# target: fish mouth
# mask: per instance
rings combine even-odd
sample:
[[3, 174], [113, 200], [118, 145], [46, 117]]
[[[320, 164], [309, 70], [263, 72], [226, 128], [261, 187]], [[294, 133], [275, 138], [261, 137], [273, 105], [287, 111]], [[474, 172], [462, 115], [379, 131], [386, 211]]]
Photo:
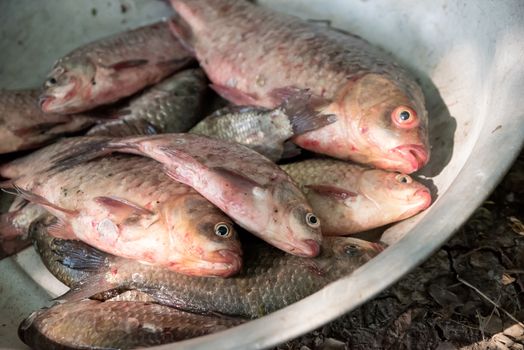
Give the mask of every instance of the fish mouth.
[[176, 259], [179, 261], [169, 263], [170, 269], [177, 272], [188, 275], [202, 277], [229, 277], [239, 272], [242, 267], [242, 255], [234, 251], [223, 249], [224, 250], [213, 251], [203, 256], [197, 256], [191, 255]]
[[421, 199], [419, 207], [422, 211], [423, 210], [427, 208], [431, 205], [432, 199], [429, 189], [423, 188], [416, 191], [413, 196], [415, 198], [419, 198]]
[[237, 273], [241, 270], [242, 266], [242, 259], [241, 255], [231, 250], [224, 249], [209, 253], [204, 259], [211, 275], [222, 277], [228, 277]]
[[407, 218], [416, 214], [426, 209], [430, 206], [432, 202], [432, 198], [430, 193], [428, 189], [423, 188], [416, 191], [411, 197], [413, 204], [408, 210], [404, 212], [402, 216]]
[[292, 244], [288, 242], [278, 242], [276, 245], [273, 241], [272, 243], [280, 249], [285, 251], [291, 254], [301, 257], [315, 257], [319, 255], [320, 251], [320, 242], [312, 239], [307, 239], [305, 240], [299, 241]]
[[429, 154], [426, 147], [422, 145], [414, 144], [404, 145], [396, 147], [392, 151], [399, 156], [403, 161], [395, 166], [393, 170], [399, 171], [403, 173], [409, 174], [414, 172], [420, 169], [425, 165], [426, 165], [429, 159]]
[[370, 242], [370, 247], [375, 251], [378, 253], [379, 253], [385, 250], [387, 247], [386, 245], [381, 243], [375, 242]]
[[41, 95], [38, 100], [38, 104], [41, 110], [45, 112], [50, 112], [50, 106], [49, 106], [56, 98], [53, 96], [43, 94], [45, 95]]

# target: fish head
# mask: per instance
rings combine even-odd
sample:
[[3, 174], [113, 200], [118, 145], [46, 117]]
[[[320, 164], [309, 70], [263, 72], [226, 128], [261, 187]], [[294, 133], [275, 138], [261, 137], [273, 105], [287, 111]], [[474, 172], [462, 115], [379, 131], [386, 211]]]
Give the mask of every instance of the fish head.
[[432, 199], [429, 189], [406, 174], [385, 171], [377, 169], [369, 169], [363, 173], [359, 180], [359, 189], [362, 194], [377, 206], [376, 211], [373, 215], [380, 214], [388, 218], [389, 223], [407, 218], [429, 207]]
[[385, 245], [379, 243], [371, 242], [360, 239], [349, 237], [324, 237], [322, 244], [322, 249], [321, 253], [315, 260], [321, 270], [327, 273], [335, 274], [338, 278], [350, 273], [376, 256], [385, 249]]
[[272, 212], [269, 216], [269, 221], [265, 232], [269, 232], [267, 240], [273, 245], [294, 255], [306, 257], [314, 257], [319, 254], [322, 237], [319, 218], [314, 213], [303, 193], [290, 181], [284, 181], [275, 187], [273, 194], [275, 201], [275, 205]]
[[40, 109], [47, 113], [61, 113], [67, 110], [69, 112], [81, 111], [86, 99], [89, 99], [89, 94], [96, 83], [95, 80], [96, 68], [88, 59], [74, 58], [69, 58], [58, 60], [44, 83], [39, 100]]
[[353, 81], [349, 81], [341, 91], [334, 108], [336, 113], [345, 124], [337, 126], [346, 132], [345, 140], [348, 144], [344, 145], [350, 150], [349, 158], [355, 161], [386, 170], [410, 173], [417, 171], [428, 162], [430, 150], [429, 144], [427, 112], [424, 105], [424, 98], [421, 90], [416, 85], [407, 90], [402, 88], [390, 78], [379, 74], [367, 74]]
[[169, 227], [171, 240], [175, 242], [181, 259], [180, 270], [193, 275], [219, 276], [224, 277], [230, 276], [240, 271], [242, 264], [242, 248], [236, 231], [232, 221], [216, 207], [200, 195], [194, 194], [185, 196], [180, 200], [175, 200], [163, 210]]

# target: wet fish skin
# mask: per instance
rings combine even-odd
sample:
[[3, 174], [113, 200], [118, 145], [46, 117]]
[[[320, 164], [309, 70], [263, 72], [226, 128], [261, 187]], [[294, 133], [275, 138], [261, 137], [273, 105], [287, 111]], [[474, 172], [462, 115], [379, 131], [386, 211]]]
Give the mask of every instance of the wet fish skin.
[[113, 152], [131, 153], [150, 157], [161, 163], [170, 177], [193, 188], [222, 210], [240, 226], [286, 252], [297, 255], [311, 257], [317, 255], [322, 237], [318, 221], [304, 195], [296, 186], [288, 175], [272, 162], [258, 153], [244, 146], [193, 134], [165, 134], [149, 136], [124, 138], [120, 139], [86, 138], [84, 143], [79, 143], [65, 152], [58, 153], [52, 161], [50, 169], [56, 172], [73, 167], [86, 161]]
[[[148, 158], [125, 155], [119, 155], [82, 164], [68, 170], [55, 173], [46, 172], [30, 173], [2, 185], [16, 190], [24, 197], [43, 206], [60, 220], [53, 228], [54, 236], [70, 239], [80, 239], [100, 249], [116, 255], [132, 258], [152, 264], [161, 265], [180, 272], [199, 275], [228, 276], [237, 272], [241, 265], [241, 246], [231, 220], [218, 209], [191, 188], [170, 179], [162, 170], [162, 165]], [[228, 232], [217, 232], [217, 226], [223, 227]], [[59, 147], [54, 145], [50, 149], [55, 152]], [[67, 148], [69, 143], [65, 142], [62, 146]], [[28, 157], [31, 162], [36, 157]]]
[[220, 109], [200, 122], [188, 132], [207, 136], [232, 142], [236, 142], [245, 145], [276, 162], [285, 156], [285, 148], [284, 143], [293, 136], [301, 134], [330, 124], [336, 121], [336, 117], [332, 115], [322, 115], [314, 110], [310, 105], [312, 95], [305, 91], [298, 91], [295, 95], [287, 99], [277, 108], [270, 110], [262, 107], [244, 106], [233, 106]]
[[408, 218], [427, 208], [431, 203], [431, 194], [427, 188], [407, 175], [375, 169], [341, 161], [328, 159], [311, 159], [303, 161], [280, 166], [298, 183], [321, 220], [323, 235], [345, 235], [365, 231]]
[[[64, 300], [75, 301], [106, 290], [116, 289], [135, 289], [143, 291], [151, 295], [161, 303], [193, 312], [220, 314], [243, 317], [256, 318], [284, 307], [313, 293], [339, 278], [347, 275], [381, 252], [384, 247], [379, 244], [348, 237], [326, 237], [323, 241], [321, 254], [315, 258], [303, 258], [287, 254], [264, 243], [256, 243], [246, 246], [245, 261], [242, 271], [237, 275], [229, 279], [185, 276], [162, 268], [140, 264], [130, 260], [111, 260], [107, 266], [100, 266], [100, 273], [92, 276], [81, 283], [64, 296]], [[82, 256], [70, 257], [78, 268], [84, 263], [91, 265], [90, 261], [82, 261]], [[62, 249], [58, 254], [70, 256], [72, 249]]]
[[147, 86], [158, 82], [169, 75], [191, 63], [193, 59], [180, 43], [170, 32], [168, 26], [165, 22], [158, 22], [153, 24], [110, 36], [79, 47], [58, 60], [49, 74], [43, 87], [43, 91], [40, 97], [40, 107], [44, 112], [66, 114], [84, 111], [102, 105], [114, 102], [124, 97], [129, 96]]
[[198, 69], [188, 69], [175, 74], [148, 89], [143, 93], [131, 100], [127, 106], [120, 108], [115, 114], [124, 114], [121, 118], [97, 125], [89, 130], [88, 135], [123, 137], [135, 135], [143, 135], [160, 133], [186, 132], [201, 119], [201, 109], [207, 90], [207, 80], [202, 70]]
[[65, 348], [70, 349], [88, 348], [105, 349], [127, 349], [164, 344], [200, 336], [220, 331], [240, 324], [244, 320], [229, 318], [224, 318], [193, 314], [165, 306], [156, 304], [133, 301], [99, 301], [86, 299], [78, 302], [57, 304], [47, 309], [36, 311], [21, 323], [18, 333], [21, 340], [33, 349]]
[[316, 25], [307, 21], [244, 1], [226, 0], [170, 0], [178, 15], [171, 25], [173, 31], [185, 45], [192, 48], [218, 93], [235, 104], [260, 106], [273, 108], [281, 102], [281, 91], [291, 88], [307, 89], [331, 102], [321, 112], [336, 115], [338, 120], [329, 126], [295, 137], [293, 141], [302, 148], [342, 159], [349, 159], [388, 170], [410, 173], [419, 169], [429, 161], [428, 118], [422, 91], [409, 72], [394, 61], [391, 56], [356, 36]]
[[23, 90], [6, 90], [0, 89], [0, 140], [0, 154], [30, 149], [41, 146], [59, 137], [64, 134], [80, 131], [94, 125], [99, 119], [85, 114], [71, 115], [62, 115], [51, 113], [43, 113], [38, 106], [38, 91], [29, 89]]

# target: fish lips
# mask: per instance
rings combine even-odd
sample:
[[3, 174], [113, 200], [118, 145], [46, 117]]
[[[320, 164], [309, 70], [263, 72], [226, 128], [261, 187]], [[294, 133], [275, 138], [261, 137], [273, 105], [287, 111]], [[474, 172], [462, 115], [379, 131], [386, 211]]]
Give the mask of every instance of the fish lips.
[[269, 242], [273, 245], [291, 254], [301, 257], [310, 257], [310, 258], [318, 256], [320, 252], [321, 247], [320, 242], [312, 239], [306, 239], [292, 244], [288, 242]]
[[226, 249], [217, 250], [205, 255], [204, 257], [196, 259], [187, 259], [193, 262], [193, 264], [187, 264], [190, 266], [183, 270], [190, 274], [200, 276], [208, 276], [227, 277], [237, 274], [242, 268], [242, 255], [234, 251]]
[[421, 211], [426, 209], [430, 206], [432, 202], [432, 198], [429, 190], [425, 188], [421, 188], [414, 193], [411, 197], [413, 204], [409, 209], [402, 214], [402, 218], [407, 218], [413, 216]]
[[56, 98], [53, 96], [44, 94], [40, 96], [38, 100], [38, 104], [41, 110], [45, 112], [50, 112], [51, 108], [50, 109], [50, 105]]
[[399, 157], [398, 162], [386, 169], [391, 170], [397, 171], [408, 174], [412, 173], [420, 169], [425, 165], [426, 165], [429, 159], [429, 153], [427, 149], [424, 145], [414, 144], [405, 145], [399, 146], [393, 149], [392, 152]]

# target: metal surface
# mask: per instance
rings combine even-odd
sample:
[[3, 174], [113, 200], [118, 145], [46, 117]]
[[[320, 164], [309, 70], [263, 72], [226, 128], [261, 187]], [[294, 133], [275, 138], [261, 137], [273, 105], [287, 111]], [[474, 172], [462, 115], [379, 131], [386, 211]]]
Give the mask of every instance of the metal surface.
[[[330, 19], [334, 26], [352, 31], [391, 52], [421, 80], [428, 102], [432, 148], [432, 161], [420, 174], [432, 184], [437, 199], [430, 209], [416, 217], [393, 226], [384, 233], [382, 240], [392, 244], [387, 250], [350, 276], [339, 280], [313, 295], [273, 314], [226, 331], [176, 344], [163, 345], [157, 349], [226, 349], [265, 348], [307, 332], [353, 309], [393, 283], [424, 260], [451, 236], [496, 185], [521, 149], [524, 138], [524, 68], [520, 62], [524, 56], [524, 3], [518, 0], [501, 2], [483, 1], [460, 2], [441, 0], [422, 2], [414, 0], [388, 1], [331, 0], [289, 1], [265, 0], [259, 3], [307, 18]], [[0, 8], [0, 87], [13, 88], [39, 85], [54, 59], [81, 44], [104, 35], [151, 22], [170, 13], [165, 2], [156, 0], [74, 2], [66, 0], [49, 0], [37, 2], [26, 0], [2, 0]], [[0, 348], [24, 348], [16, 339], [16, 328], [21, 319], [36, 308], [47, 303], [47, 296], [61, 293], [63, 289], [35, 260], [33, 250], [27, 250], [17, 257], [0, 262], [0, 318]]]

